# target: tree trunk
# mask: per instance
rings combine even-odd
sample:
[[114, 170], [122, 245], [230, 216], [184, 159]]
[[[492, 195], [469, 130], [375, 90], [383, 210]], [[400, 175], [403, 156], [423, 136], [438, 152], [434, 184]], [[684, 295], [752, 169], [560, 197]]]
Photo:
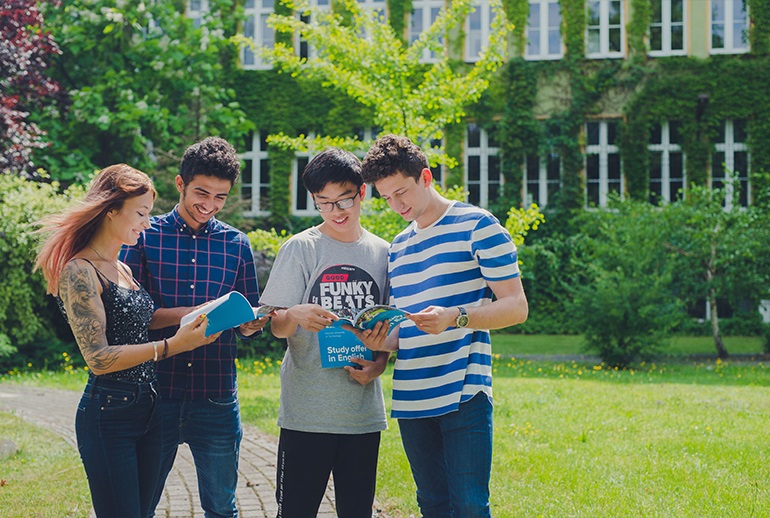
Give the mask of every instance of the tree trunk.
[[728, 356], [728, 352], [722, 339], [719, 327], [718, 314], [716, 295], [714, 291], [710, 290], [709, 295], [710, 317], [713, 337], [715, 346], [720, 359], [726, 359]]

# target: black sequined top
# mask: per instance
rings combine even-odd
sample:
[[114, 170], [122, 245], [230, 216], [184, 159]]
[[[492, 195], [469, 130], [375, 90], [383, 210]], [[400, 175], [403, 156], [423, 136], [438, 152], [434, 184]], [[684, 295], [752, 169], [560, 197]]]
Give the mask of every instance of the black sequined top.
[[[122, 346], [149, 342], [148, 331], [150, 321], [154, 311], [154, 304], [150, 295], [140, 286], [137, 290], [121, 287], [109, 280], [94, 266], [103, 287], [101, 298], [104, 306], [106, 317], [106, 331], [107, 343], [111, 346]], [[155, 363], [152, 359], [136, 366], [123, 370], [100, 375], [99, 378], [141, 383], [151, 382], [156, 379]], [[65, 319], [69, 322], [63, 303], [60, 298], [56, 297], [57, 303]]]

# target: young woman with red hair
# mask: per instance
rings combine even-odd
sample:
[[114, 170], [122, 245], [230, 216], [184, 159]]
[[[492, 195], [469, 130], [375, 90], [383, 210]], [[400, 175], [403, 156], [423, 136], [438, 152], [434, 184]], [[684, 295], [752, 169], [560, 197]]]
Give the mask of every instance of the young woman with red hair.
[[98, 518], [119, 516], [143, 518], [151, 512], [151, 500], [159, 477], [161, 457], [161, 421], [156, 411], [157, 397], [155, 362], [170, 356], [214, 341], [219, 335], [205, 336], [205, 316], [179, 329], [175, 335], [167, 340], [151, 342], [147, 338], [154, 311], [153, 298], [133, 279], [130, 268], [117, 259], [121, 246], [135, 244], [143, 231], [150, 227], [149, 217], [156, 195], [151, 179], [144, 173], [124, 164], [104, 168], [95, 178], [84, 200], [64, 212], [44, 219], [40, 231], [47, 234], [36, 260], [46, 279], [48, 292], [55, 296], [63, 315], [68, 322], [89, 370], [89, 378], [76, 414], [76, 431], [79, 452], [88, 478], [94, 509]]

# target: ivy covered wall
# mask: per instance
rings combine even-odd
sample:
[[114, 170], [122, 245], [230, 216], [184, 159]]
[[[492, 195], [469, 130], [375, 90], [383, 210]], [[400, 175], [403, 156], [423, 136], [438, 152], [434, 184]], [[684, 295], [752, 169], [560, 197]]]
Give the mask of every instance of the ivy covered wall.
[[[675, 120], [681, 123], [688, 183], [706, 184], [717, 131], [722, 120], [747, 119], [752, 186], [760, 187], [770, 169], [770, 156], [762, 151], [770, 146], [770, 103], [767, 96], [770, 79], [770, 1], [749, 0], [751, 51], [746, 54], [699, 57], [652, 58], [647, 55], [647, 30], [651, 16], [650, 0], [627, 0], [626, 21], [627, 59], [586, 60], [586, 0], [560, 0], [564, 57], [554, 61], [528, 61], [523, 59], [528, 8], [528, 0], [504, 0], [504, 9], [516, 27], [509, 40], [512, 58], [500, 71], [480, 103], [468, 108], [468, 119], [497, 134], [503, 158], [504, 191], [491, 208], [497, 215], [505, 212], [509, 206], [521, 204], [522, 166], [527, 155], [554, 151], [560, 155], [562, 170], [560, 191], [547, 207], [551, 219], [567, 225], [584, 205], [584, 123], [596, 117], [616, 117], [620, 122], [620, 151], [627, 195], [639, 199], [648, 198], [649, 164], [647, 145], [651, 128], [658, 123]], [[301, 130], [348, 136], [355, 128], [371, 126], [371, 114], [342, 95], [273, 71], [239, 71], [232, 82], [243, 108], [260, 131], [296, 134]], [[291, 154], [270, 148], [271, 174], [270, 224], [285, 228], [293, 225], [290, 216]], [[388, 0], [391, 26], [406, 38], [408, 17], [414, 0]], [[461, 124], [446, 129], [446, 152], [462, 163], [465, 127]], [[444, 175], [448, 186], [463, 182], [462, 165]], [[462, 49], [464, 36], [461, 29], [448, 42], [450, 49]], [[707, 27], [701, 27], [699, 38], [707, 38]], [[542, 95], [553, 90], [560, 95]]]

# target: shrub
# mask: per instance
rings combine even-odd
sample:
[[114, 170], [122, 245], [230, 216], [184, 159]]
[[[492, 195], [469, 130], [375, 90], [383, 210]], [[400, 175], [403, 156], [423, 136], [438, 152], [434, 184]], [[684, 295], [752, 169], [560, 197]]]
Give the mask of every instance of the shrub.
[[[62, 351], [57, 335], [66, 325], [55, 306], [52, 298], [47, 296], [42, 272], [32, 272], [40, 235], [35, 233], [35, 222], [45, 215], [62, 209], [73, 197], [82, 194], [82, 189], [74, 188], [62, 194], [57, 193], [58, 184], [37, 183], [6, 175], [0, 175], [0, 358], [4, 357], [0, 366], [17, 365], [31, 360], [26, 353], [34, 351], [34, 360], [42, 362], [60, 356]], [[21, 354], [11, 356], [19, 350]]]
[[663, 257], [665, 251], [661, 244], [661, 227], [655, 224], [658, 217], [657, 208], [645, 202], [628, 201], [615, 203], [610, 211], [588, 212], [581, 217], [584, 223], [583, 228], [586, 233], [585, 256], [577, 259], [579, 268], [585, 272], [587, 282], [573, 284], [574, 299], [571, 310], [586, 339], [586, 350], [596, 352], [607, 363], [614, 366], [623, 366], [653, 357], [663, 347], [665, 338], [680, 319], [683, 313], [677, 301], [670, 292], [671, 274]]

